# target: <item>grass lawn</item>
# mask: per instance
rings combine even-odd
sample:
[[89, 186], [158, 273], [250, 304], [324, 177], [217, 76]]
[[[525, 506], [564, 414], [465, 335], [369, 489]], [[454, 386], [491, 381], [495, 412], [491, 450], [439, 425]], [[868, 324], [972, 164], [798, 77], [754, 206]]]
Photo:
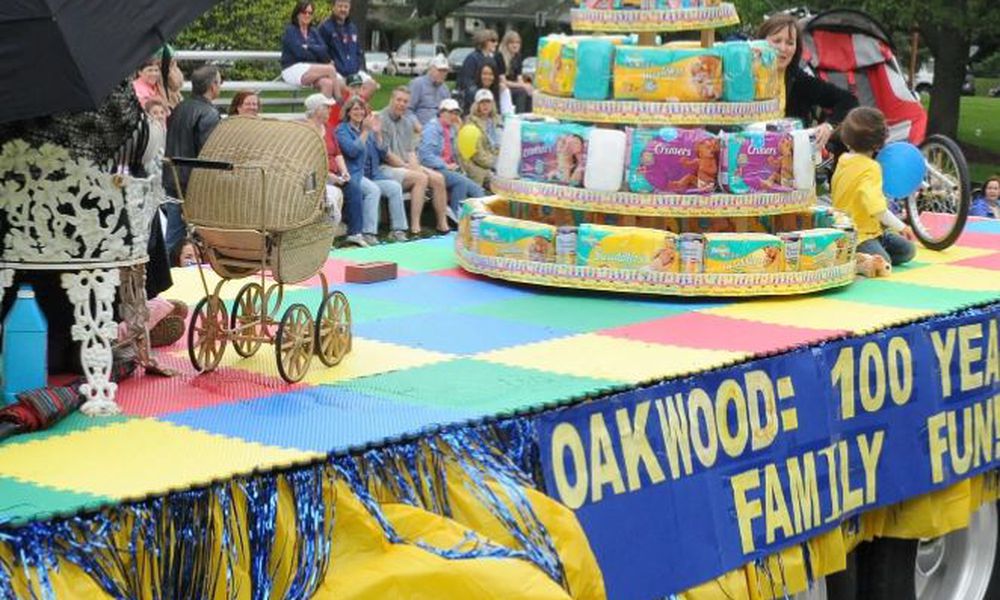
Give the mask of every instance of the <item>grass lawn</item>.
[[[966, 157], [969, 162], [970, 176], [974, 187], [990, 176], [1000, 172], [1000, 98], [991, 98], [986, 95], [989, 88], [1000, 84], [1000, 79], [976, 78], [977, 96], [966, 96], [961, 98], [958, 134], [958, 140], [967, 150]], [[926, 108], [929, 97], [924, 94], [923, 99]], [[968, 149], [972, 145], [976, 149]]]

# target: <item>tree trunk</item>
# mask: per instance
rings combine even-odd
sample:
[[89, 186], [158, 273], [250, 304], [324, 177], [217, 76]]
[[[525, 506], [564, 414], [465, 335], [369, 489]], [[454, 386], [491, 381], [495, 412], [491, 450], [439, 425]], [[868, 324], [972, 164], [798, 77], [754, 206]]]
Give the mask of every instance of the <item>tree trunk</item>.
[[934, 55], [934, 80], [930, 103], [928, 123], [928, 133], [940, 133], [957, 140], [962, 85], [964, 81], [969, 54], [970, 44], [967, 32], [947, 25], [929, 24], [921, 25], [920, 31]]

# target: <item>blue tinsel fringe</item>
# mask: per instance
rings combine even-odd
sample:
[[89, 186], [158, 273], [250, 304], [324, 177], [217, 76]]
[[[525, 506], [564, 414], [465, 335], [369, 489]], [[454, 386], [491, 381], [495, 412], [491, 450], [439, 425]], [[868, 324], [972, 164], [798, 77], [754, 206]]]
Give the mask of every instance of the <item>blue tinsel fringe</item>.
[[[0, 598], [14, 598], [13, 579], [19, 568], [23, 579], [37, 582], [32, 600], [55, 599], [49, 574], [57, 574], [60, 560], [78, 567], [112, 598], [128, 599], [149, 595], [155, 600], [182, 600], [240, 595], [235, 575], [240, 562], [249, 558], [250, 594], [254, 600], [277, 597], [304, 600], [315, 595], [329, 568], [334, 532], [334, 512], [326, 497], [336, 479], [345, 481], [381, 527], [389, 542], [413, 544], [442, 557], [456, 560], [489, 557], [531, 561], [562, 586], [567, 586], [563, 567], [545, 527], [536, 514], [521, 487], [540, 487], [536, 440], [530, 418], [516, 418], [372, 450], [350, 457], [334, 457], [324, 463], [272, 474], [260, 474], [140, 502], [112, 507], [97, 513], [13, 526], [0, 524], [0, 542], [15, 551], [11, 560], [0, 559]], [[518, 549], [500, 546], [469, 531], [456, 547], [437, 548], [421, 540], [403, 539], [382, 512], [372, 490], [391, 494], [396, 500], [449, 518], [452, 514], [445, 466], [450, 462], [461, 470], [468, 490], [495, 516], [517, 542]], [[281, 489], [290, 492], [295, 509], [295, 538], [292, 547], [276, 547], [277, 508]], [[276, 568], [294, 573], [287, 590], [274, 590]]]

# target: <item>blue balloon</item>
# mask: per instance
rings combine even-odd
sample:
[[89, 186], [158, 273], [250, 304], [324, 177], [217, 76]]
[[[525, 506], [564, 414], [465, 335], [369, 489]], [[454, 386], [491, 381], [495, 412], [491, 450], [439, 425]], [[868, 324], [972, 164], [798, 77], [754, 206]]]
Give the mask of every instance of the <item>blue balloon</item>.
[[887, 198], [905, 198], [917, 191], [923, 180], [926, 170], [926, 165], [924, 157], [918, 148], [912, 144], [905, 142], [895, 142], [886, 146], [879, 151], [876, 158], [882, 169], [883, 181], [883, 192]]

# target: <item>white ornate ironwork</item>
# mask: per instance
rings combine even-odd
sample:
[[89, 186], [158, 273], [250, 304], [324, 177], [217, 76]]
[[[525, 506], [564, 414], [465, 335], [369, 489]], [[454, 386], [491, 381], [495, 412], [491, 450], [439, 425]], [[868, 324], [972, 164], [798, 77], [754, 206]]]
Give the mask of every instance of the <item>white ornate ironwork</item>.
[[71, 329], [71, 338], [81, 343], [81, 362], [87, 382], [80, 386], [80, 392], [86, 399], [80, 410], [90, 416], [118, 414], [120, 410], [113, 398], [117, 387], [110, 379], [112, 364], [112, 350], [117, 337], [117, 325], [112, 316], [116, 290], [120, 280], [118, 269], [96, 269], [62, 274], [62, 284], [74, 308], [74, 324]]
[[[158, 160], [149, 178], [141, 179], [104, 172], [89, 160], [72, 157], [66, 149], [50, 143], [35, 147], [18, 138], [0, 147], [0, 219], [5, 233], [0, 241], [0, 301], [16, 270], [67, 270], [60, 279], [74, 308], [75, 323], [71, 331], [72, 339], [81, 342], [81, 361], [87, 381], [80, 389], [86, 400], [81, 410], [88, 415], [109, 415], [121, 412], [114, 400], [116, 384], [110, 381], [113, 348], [119, 335], [113, 312], [117, 285], [124, 283], [121, 316], [138, 341], [140, 363], [162, 373], [149, 358], [144, 284], [150, 223], [164, 197]], [[121, 278], [118, 268], [125, 270]]]

